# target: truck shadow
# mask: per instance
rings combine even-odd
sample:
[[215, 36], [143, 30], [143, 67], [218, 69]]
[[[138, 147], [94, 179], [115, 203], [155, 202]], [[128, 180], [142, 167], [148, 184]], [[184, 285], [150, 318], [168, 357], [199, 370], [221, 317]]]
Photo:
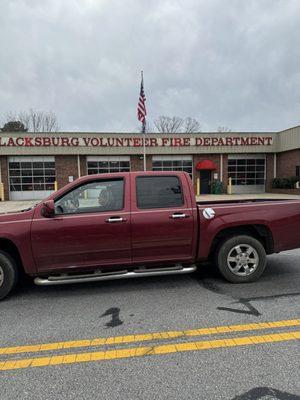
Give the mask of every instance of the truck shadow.
[[[266, 269], [259, 281], [251, 283], [233, 285], [220, 279], [215, 267], [207, 265], [204, 269], [198, 271], [198, 282], [203, 288], [216, 294], [221, 295], [228, 299], [228, 306], [219, 306], [216, 310], [233, 313], [250, 315], [256, 317], [263, 315], [264, 307], [258, 308], [255, 303], [262, 303], [270, 301], [275, 301], [287, 298], [292, 299], [300, 296], [299, 287], [300, 277], [300, 266], [293, 264], [289, 266], [285, 263], [283, 258], [277, 260], [275, 255], [269, 261]], [[209, 267], [213, 269], [213, 274], [208, 273]], [[298, 269], [293, 268], [296, 266], [299, 267]]]
[[273, 400], [300, 400], [300, 396], [291, 394], [286, 392], [283, 392], [279, 390], [267, 387], [257, 387], [241, 395], [236, 396], [231, 400], [268, 400], [266, 399]]
[[193, 283], [197, 284], [204, 289], [219, 295], [223, 296], [223, 303], [226, 298], [230, 301], [233, 306], [223, 307], [223, 304], [217, 309], [225, 311], [248, 314], [260, 317], [261, 313], [253, 306], [252, 302], [280, 298], [298, 296], [298, 290], [291, 290], [294, 285], [299, 287], [300, 275], [300, 266], [296, 269], [294, 264], [287, 264], [282, 256], [279, 260], [272, 256], [264, 273], [258, 282], [243, 284], [232, 284], [227, 282], [222, 279], [212, 264], [207, 263], [200, 265], [198, 271], [190, 275], [180, 275], [140, 278], [88, 283], [73, 284], [53, 286], [35, 286], [32, 280], [26, 279], [21, 282], [16, 289], [13, 296], [8, 297], [6, 301], [16, 297], [33, 296], [38, 298], [45, 297], [65, 298], [83, 296], [93, 296], [98, 293], [102, 295], [109, 294], [115, 292], [125, 294], [129, 292], [140, 290], [142, 291], [171, 290], [178, 287], [182, 289], [190, 287]]

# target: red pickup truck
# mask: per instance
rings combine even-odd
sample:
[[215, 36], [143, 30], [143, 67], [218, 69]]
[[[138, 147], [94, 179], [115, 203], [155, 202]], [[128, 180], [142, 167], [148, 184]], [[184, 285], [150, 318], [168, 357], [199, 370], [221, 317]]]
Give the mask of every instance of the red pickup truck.
[[300, 247], [300, 200], [260, 200], [196, 203], [191, 180], [188, 174], [183, 172], [135, 172], [94, 175], [82, 177], [54, 193], [44, 201], [29, 209], [14, 213], [0, 214], [0, 299], [5, 297], [14, 287], [21, 272], [34, 278], [36, 285], [49, 285], [159, 275], [189, 273], [195, 271], [199, 263], [208, 259], [213, 259], [224, 278], [231, 282], [248, 282], [256, 280], [264, 271], [267, 254]]

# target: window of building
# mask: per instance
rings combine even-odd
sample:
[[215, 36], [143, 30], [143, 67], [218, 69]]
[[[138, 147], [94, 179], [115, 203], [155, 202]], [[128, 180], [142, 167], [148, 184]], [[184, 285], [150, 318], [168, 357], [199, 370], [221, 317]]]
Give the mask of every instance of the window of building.
[[116, 156], [104, 157], [98, 156], [96, 157], [87, 157], [87, 171], [89, 175], [92, 174], [110, 173], [117, 172], [130, 172], [130, 156]]
[[254, 156], [235, 157], [233, 156], [228, 159], [228, 177], [232, 177], [232, 185], [248, 185], [252, 186], [254, 185], [258, 186], [265, 185], [265, 157], [257, 158]]
[[10, 190], [11, 192], [24, 191], [54, 191], [54, 183], [56, 178], [55, 169], [55, 162], [53, 157], [11, 157], [9, 160], [9, 178]]
[[174, 176], [143, 176], [141, 177], [137, 177], [136, 181], [137, 199], [137, 206], [142, 209], [155, 208], [177, 207], [183, 205], [183, 199], [181, 186], [179, 178]]
[[299, 179], [300, 177], [300, 166], [296, 166], [296, 175]]
[[192, 180], [193, 176], [193, 161], [192, 156], [187, 155], [176, 155], [172, 156], [153, 156], [152, 161], [152, 170], [155, 171], [183, 171], [189, 173], [189, 174]]

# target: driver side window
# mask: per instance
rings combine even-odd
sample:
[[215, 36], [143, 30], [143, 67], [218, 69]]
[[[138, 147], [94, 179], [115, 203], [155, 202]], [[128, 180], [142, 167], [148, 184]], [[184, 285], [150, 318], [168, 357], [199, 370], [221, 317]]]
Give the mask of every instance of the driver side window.
[[121, 210], [124, 206], [124, 178], [119, 178], [117, 179], [110, 179], [93, 181], [75, 188], [55, 201], [55, 214], [64, 214], [62, 215], [107, 211], [116, 211]]

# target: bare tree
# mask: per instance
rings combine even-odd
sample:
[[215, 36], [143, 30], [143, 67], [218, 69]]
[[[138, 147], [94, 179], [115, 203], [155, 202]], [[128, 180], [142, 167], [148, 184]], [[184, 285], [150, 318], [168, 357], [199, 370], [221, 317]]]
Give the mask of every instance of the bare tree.
[[221, 133], [222, 132], [231, 132], [231, 129], [225, 126], [219, 126], [217, 130], [217, 131]]
[[154, 126], [155, 125], [159, 133], [195, 133], [201, 131], [201, 126], [199, 122], [195, 119], [190, 117], [183, 118], [175, 116], [171, 117], [165, 116], [160, 116], [154, 122]]
[[187, 133], [194, 133], [201, 132], [201, 124], [195, 119], [190, 117], [186, 117], [184, 121], [184, 132]]
[[52, 112], [47, 112], [42, 119], [42, 130], [40, 131], [46, 132], [50, 132], [59, 131], [59, 126], [58, 124], [56, 115]]
[[43, 119], [43, 113], [40, 111], [35, 110], [31, 109], [29, 112], [29, 119], [30, 127], [29, 129], [34, 132], [40, 132], [42, 127]]
[[17, 113], [19, 114], [11, 113], [7, 114], [6, 119], [8, 121], [20, 121], [25, 127], [28, 131], [33, 132], [56, 132], [60, 130], [55, 113], [51, 112], [47, 112], [31, 109], [28, 111], [24, 111]]
[[160, 116], [155, 120], [154, 119], [154, 124], [157, 129], [159, 133], [179, 133], [183, 125], [183, 119], [179, 117], [173, 116], [174, 117]]
[[27, 131], [28, 131], [30, 124], [30, 117], [29, 113], [21, 112], [19, 112], [18, 115], [10, 113], [8, 116], [9, 119], [12, 120], [20, 120], [25, 127]]

